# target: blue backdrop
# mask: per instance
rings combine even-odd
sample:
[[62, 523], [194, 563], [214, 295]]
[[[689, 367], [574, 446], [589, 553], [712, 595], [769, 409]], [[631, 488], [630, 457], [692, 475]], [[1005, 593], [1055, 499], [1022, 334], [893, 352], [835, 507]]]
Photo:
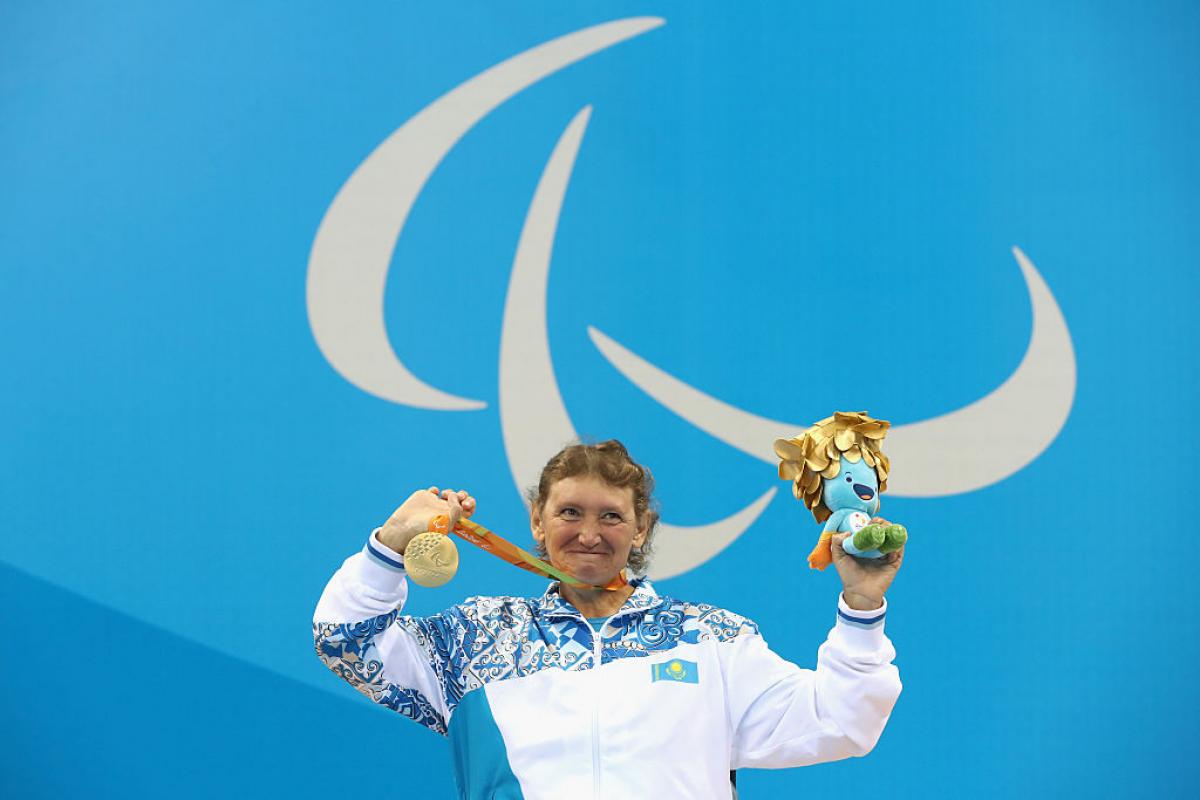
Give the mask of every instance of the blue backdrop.
[[[839, 409], [866, 409], [903, 429], [960, 412], [1006, 384], [1040, 330], [1012, 246], [1029, 255], [1064, 321], [1073, 347], [1031, 386], [1064, 406], [1065, 424], [1026, 406], [987, 432], [996, 448], [1025, 448], [1028, 463], [972, 489], [885, 494], [884, 513], [909, 525], [912, 540], [887, 621], [906, 688], [880, 744], [865, 760], [739, 777], [743, 797], [824, 796], [877, 784], [896, 797], [1183, 796], [1196, 781], [1198, 627], [1188, 612], [1195, 585], [1185, 524], [1197, 393], [1195, 306], [1200, 245], [1200, 7], [1188, 2], [1013, 3], [454, 3], [423, 10], [396, 4], [237, 3], [3, 4], [0, 19], [0, 593], [10, 632], [0, 672], [0, 794], [13, 797], [326, 796], [333, 792], [453, 794], [446, 742], [361, 697], [327, 673], [312, 653], [309, 620], [324, 581], [411, 490], [434, 483], [473, 490], [482, 523], [527, 542], [519, 462], [541, 455], [521, 434], [557, 396], [580, 436], [620, 438], [657, 473], [664, 518], [679, 526], [703, 526], [736, 513], [774, 486], [782, 489], [727, 547], [658, 582], [660, 590], [732, 608], [757, 620], [775, 649], [807, 666], [832, 619], [837, 579], [803, 565], [819, 529], [763, 459], [736, 447], [617, 368], [590, 328], [742, 414], [806, 424]], [[495, 109], [465, 90], [426, 114], [441, 98], [507, 60], [609, 21], [623, 38], [577, 54], [493, 92]], [[410, 610], [431, 613], [469, 594], [541, 592], [539, 580], [465, 549], [460, 575], [445, 588], [414, 592]], [[573, 119], [578, 147], [560, 209], [536, 226], [530, 204]], [[514, 282], [522, 232], [554, 243], [545, 291]], [[387, 165], [368, 160], [402, 125], [424, 119]], [[501, 357], [503, 335], [518, 355], [539, 342], [549, 359]], [[452, 116], [471, 106], [481, 119], [456, 133]], [[375, 182], [350, 199], [351, 175]], [[373, 236], [387, 245], [367, 270]], [[409, 213], [398, 187], [415, 186]]]

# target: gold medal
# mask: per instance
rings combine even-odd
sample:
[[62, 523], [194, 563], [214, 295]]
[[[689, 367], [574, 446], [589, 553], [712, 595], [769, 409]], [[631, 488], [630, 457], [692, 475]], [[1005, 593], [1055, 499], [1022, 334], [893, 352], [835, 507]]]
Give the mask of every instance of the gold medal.
[[433, 588], [445, 584], [456, 574], [459, 562], [459, 554], [453, 541], [443, 533], [429, 531], [413, 537], [404, 551], [404, 565], [407, 576], [420, 586]]

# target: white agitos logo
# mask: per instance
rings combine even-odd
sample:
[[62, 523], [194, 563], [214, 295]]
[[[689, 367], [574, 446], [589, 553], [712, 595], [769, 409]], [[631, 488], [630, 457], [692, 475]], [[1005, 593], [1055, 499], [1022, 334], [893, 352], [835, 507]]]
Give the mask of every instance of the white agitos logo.
[[[433, 171], [461, 137], [490, 112], [522, 90], [573, 63], [664, 24], [660, 18], [629, 18], [587, 28], [539, 45], [490, 68], [430, 104], [394, 132], [364, 160], [341, 188], [320, 224], [310, 255], [307, 292], [309, 320], [321, 352], [343, 377], [365, 391], [399, 404], [444, 411], [485, 409], [482, 401], [451, 395], [421, 381], [405, 368], [390, 346], [385, 329], [383, 299], [388, 267], [410, 209]], [[1028, 350], [1015, 372], [998, 389], [956, 412], [891, 429], [888, 453], [902, 467], [889, 480], [894, 495], [930, 497], [966, 492], [992, 484], [1024, 467], [1051, 443], [1069, 415], [1075, 391], [1075, 359], [1067, 327], [1055, 300], [1031, 262], [1014, 247], [1032, 301], [1033, 323]], [[545, 316], [547, 279], [559, 212], [591, 110], [585, 105], [566, 127], [548, 160], [525, 220], [511, 272], [500, 343], [499, 408], [503, 440], [517, 490], [535, 483], [543, 462], [565, 441], [575, 438], [575, 430], [560, 395], [550, 355]], [[804, 429], [805, 423], [770, 420], [731, 406], [673, 377], [590, 326], [591, 341], [616, 369], [658, 402], [719, 440], [773, 465], [772, 442], [779, 434]], [[686, 572], [711, 558], [749, 528], [775, 494], [774, 486], [736, 514], [707, 525], [685, 528], [664, 523], [656, 542], [655, 573], [660, 579]], [[949, 450], [959, 455], [951, 465], [942, 458]]]

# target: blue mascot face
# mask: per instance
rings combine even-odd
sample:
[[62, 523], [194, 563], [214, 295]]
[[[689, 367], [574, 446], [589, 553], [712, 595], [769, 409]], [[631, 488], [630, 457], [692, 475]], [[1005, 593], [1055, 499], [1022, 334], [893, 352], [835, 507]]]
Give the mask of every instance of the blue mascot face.
[[833, 478], [823, 479], [823, 503], [832, 511], [847, 509], [857, 510], [875, 515], [879, 507], [877, 473], [863, 460], [852, 462], [843, 457], [841, 461], [841, 468], [837, 476]]

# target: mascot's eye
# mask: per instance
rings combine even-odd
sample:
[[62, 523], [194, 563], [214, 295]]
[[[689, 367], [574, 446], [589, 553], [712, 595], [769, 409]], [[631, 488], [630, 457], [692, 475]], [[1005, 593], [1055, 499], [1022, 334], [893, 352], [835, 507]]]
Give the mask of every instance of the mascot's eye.
[[846, 482], [852, 482], [852, 477], [851, 475], [847, 475], [846, 480]]

